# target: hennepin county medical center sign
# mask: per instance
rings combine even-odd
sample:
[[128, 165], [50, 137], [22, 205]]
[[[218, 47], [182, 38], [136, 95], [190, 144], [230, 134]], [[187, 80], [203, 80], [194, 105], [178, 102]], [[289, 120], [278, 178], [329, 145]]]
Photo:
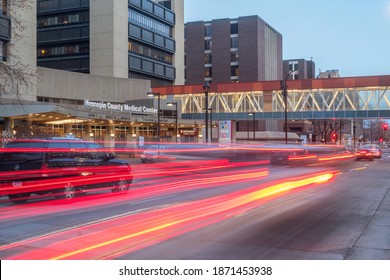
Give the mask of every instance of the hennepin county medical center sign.
[[85, 107], [94, 108], [102, 110], [110, 110], [123, 112], [144, 113], [153, 114], [157, 114], [157, 109], [153, 108], [149, 108], [145, 106], [140, 106], [125, 104], [120, 104], [116, 103], [106, 102], [99, 101], [99, 102], [87, 100], [84, 100], [84, 105]]

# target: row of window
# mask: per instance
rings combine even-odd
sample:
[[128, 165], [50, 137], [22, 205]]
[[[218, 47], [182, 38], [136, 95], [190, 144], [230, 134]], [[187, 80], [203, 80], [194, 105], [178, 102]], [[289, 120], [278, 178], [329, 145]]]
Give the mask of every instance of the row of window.
[[42, 60], [37, 62], [38, 66], [43, 67], [57, 69], [63, 70], [74, 71], [85, 73], [88, 73], [90, 68], [89, 62], [89, 58], [87, 57], [85, 58], [76, 58], [60, 59], [62, 58], [47, 60]]
[[41, 12], [51, 11], [61, 9], [66, 9], [82, 7], [89, 7], [89, 4], [90, 0], [38, 0], [37, 7], [38, 13]]
[[[231, 53], [230, 58], [231, 56], [230, 62], [237, 63], [239, 62], [239, 52], [237, 51], [231, 51]], [[204, 63], [207, 64], [212, 64], [212, 53], [209, 52], [204, 54]]]
[[135, 70], [141, 71], [152, 75], [155, 75], [163, 77], [174, 80], [175, 78], [175, 68], [164, 65], [148, 60], [133, 56], [129, 56], [129, 68]]
[[[231, 77], [238, 77], [239, 75], [239, 66], [237, 65], [232, 65], [230, 70], [231, 74]], [[212, 67], [205, 67], [204, 72], [204, 77], [207, 78], [212, 78]]]
[[83, 11], [75, 13], [67, 14], [41, 16], [38, 19], [37, 25], [38, 23], [38, 28], [48, 27], [62, 25], [68, 25], [82, 23], [89, 23], [89, 11]]
[[[238, 47], [238, 37], [236, 36], [230, 38], [230, 47], [233, 49], [237, 49]], [[212, 39], [210, 38], [205, 38], [204, 44], [205, 50], [212, 50]]]
[[173, 24], [175, 23], [175, 14], [170, 11], [160, 6], [162, 6], [167, 7], [165, 8], [171, 9], [171, 1], [163, 1], [158, 4], [160, 5], [158, 5], [154, 3], [149, 0], [129, 0], [129, 3], [141, 8], [141, 9], [157, 16], [160, 18], [165, 20]]
[[[204, 27], [204, 36], [207, 37], [211, 37], [212, 35], [212, 28], [211, 24], [206, 24]], [[238, 34], [238, 23], [231, 23], [230, 26], [230, 34]]]
[[84, 101], [82, 100], [68, 99], [54, 98], [44, 97], [38, 96], [37, 99], [38, 102], [54, 103], [59, 104], [76, 105], [84, 105]]
[[89, 44], [87, 43], [80, 43], [82, 44], [77, 44], [61, 46], [52, 47], [38, 48], [38, 57], [40, 58], [54, 56], [78, 55], [84, 55], [89, 54]]
[[163, 35], [170, 38], [172, 37], [172, 28], [169, 26], [144, 15], [132, 10], [129, 10], [128, 14], [128, 18], [129, 22], [132, 22], [145, 28], [152, 30], [152, 31]]
[[173, 62], [173, 58], [172, 54], [164, 52], [148, 46], [139, 43], [134, 41], [129, 41], [128, 44], [128, 49], [129, 51], [137, 54], [143, 56], [156, 60], [166, 63], [171, 64], [171, 66]]
[[136, 38], [149, 43], [165, 49], [169, 50], [173, 52], [175, 51], [175, 41], [166, 37], [156, 34], [150, 31], [137, 26], [132, 24], [129, 24], [129, 36]]
[[80, 26], [82, 27], [65, 28], [61, 29], [45, 30], [39, 30], [38, 33], [38, 37], [37, 39], [39, 43], [48, 42], [57, 42], [65, 40], [86, 39], [90, 38], [89, 37], [89, 26]]

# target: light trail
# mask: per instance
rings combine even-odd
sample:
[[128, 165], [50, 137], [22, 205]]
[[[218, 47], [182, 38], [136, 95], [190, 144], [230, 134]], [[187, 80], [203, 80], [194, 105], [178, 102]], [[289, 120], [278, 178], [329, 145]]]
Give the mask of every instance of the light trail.
[[[206, 199], [176, 205], [107, 221], [27, 241], [1, 247], [2, 255], [6, 255], [4, 251], [10, 252], [9, 256], [3, 259], [111, 259], [157, 243], [208, 225], [216, 223], [244, 213], [260, 206], [268, 200], [290, 191], [327, 182], [335, 177], [331, 171], [300, 176], [265, 184], [258, 184], [250, 188]], [[197, 182], [199, 184], [210, 184], [209, 180], [205, 179]], [[239, 175], [232, 175], [231, 180], [239, 179]], [[218, 179], [214, 178], [210, 181], [215, 183]], [[20, 248], [24, 248], [24, 252], [20, 253]]]
[[[227, 183], [242, 182], [253, 180], [258, 180], [269, 175], [268, 170], [264, 168], [253, 171], [244, 170], [220, 171], [212, 177], [206, 174], [193, 174], [199, 169], [189, 169], [185, 168], [185, 172], [190, 174], [173, 181], [164, 178], [149, 181], [150, 186], [144, 186], [137, 188], [133, 188], [139, 184], [131, 184], [132, 189], [124, 195], [106, 194], [94, 195], [103, 199], [94, 199], [90, 197], [79, 197], [72, 200], [79, 203], [64, 204], [62, 200], [55, 200], [45, 201], [37, 203], [25, 205], [15, 205], [8, 207], [6, 212], [0, 214], [0, 221], [7, 221], [15, 219], [60, 212], [71, 211], [94, 207], [101, 207], [106, 205], [135, 201], [142, 199], [146, 199], [164, 195], [175, 194], [196, 189], [207, 188], [213, 188], [222, 186]], [[74, 178], [71, 182], [76, 186], [82, 182], [85, 183], [87, 179], [83, 178]], [[152, 178], [152, 173], [145, 172], [143, 176], [147, 178]], [[165, 171], [164, 176], [172, 174]], [[46, 183], [51, 186], [56, 182]]]

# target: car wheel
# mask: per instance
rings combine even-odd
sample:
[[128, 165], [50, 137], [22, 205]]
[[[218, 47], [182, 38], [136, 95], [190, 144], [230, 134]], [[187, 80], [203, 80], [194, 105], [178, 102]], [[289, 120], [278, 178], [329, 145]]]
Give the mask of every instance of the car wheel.
[[122, 178], [117, 182], [115, 183], [113, 187], [112, 192], [122, 192], [127, 191], [129, 190], [128, 181], [123, 178]]
[[74, 198], [76, 194], [76, 190], [72, 184], [70, 183], [66, 183], [63, 189], [59, 191], [59, 194], [55, 196], [58, 197], [56, 198], [70, 200]]
[[12, 194], [8, 195], [9, 198], [12, 202], [17, 203], [26, 203], [29, 199], [31, 194], [29, 193], [24, 193], [20, 194]]

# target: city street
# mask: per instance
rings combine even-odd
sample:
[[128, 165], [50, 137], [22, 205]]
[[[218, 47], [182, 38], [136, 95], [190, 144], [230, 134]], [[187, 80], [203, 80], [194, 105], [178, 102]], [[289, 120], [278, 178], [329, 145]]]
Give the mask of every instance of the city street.
[[384, 153], [382, 158], [371, 161], [350, 161], [340, 164], [294, 167], [277, 167], [253, 162], [203, 161], [171, 166], [167, 164], [133, 164], [135, 179], [129, 192], [125, 194], [114, 194], [102, 192], [77, 198], [69, 202], [47, 198], [32, 200], [26, 204], [16, 205], [1, 197], [0, 204], [1, 259], [233, 259], [332, 259], [390, 259], [390, 176], [388, 172], [390, 165], [390, 153]]

